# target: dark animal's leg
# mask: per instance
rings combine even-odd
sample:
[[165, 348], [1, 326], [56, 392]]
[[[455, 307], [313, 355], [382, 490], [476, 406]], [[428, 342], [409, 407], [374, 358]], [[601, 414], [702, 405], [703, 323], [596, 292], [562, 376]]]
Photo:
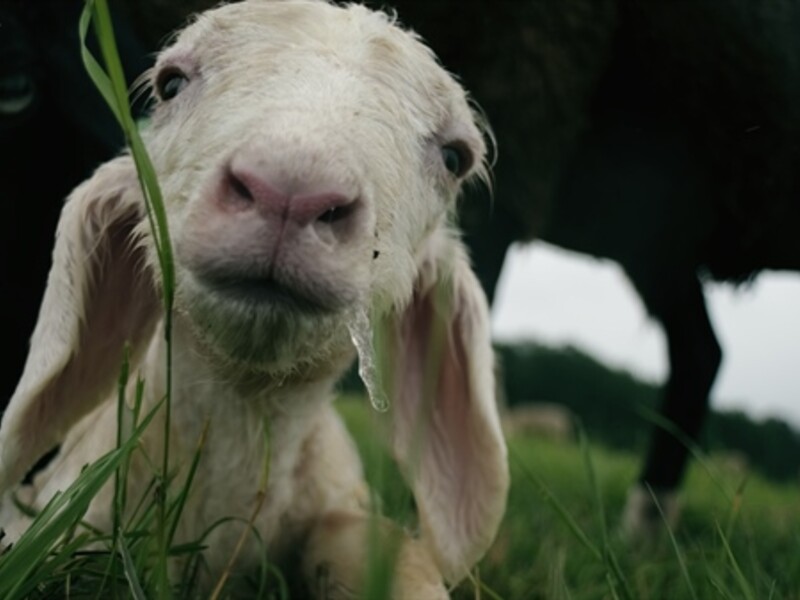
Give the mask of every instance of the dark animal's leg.
[[[709, 393], [721, 361], [721, 350], [709, 320], [700, 282], [693, 273], [685, 277], [662, 280], [657, 290], [650, 286], [642, 286], [634, 280], [649, 310], [663, 325], [667, 340], [670, 365], [670, 372], [662, 400], [661, 415], [690, 440], [697, 441], [709, 407]], [[657, 427], [653, 436], [641, 480], [655, 490], [662, 491], [673, 490], [679, 485], [688, 461], [688, 450], [683, 442], [662, 427]]]
[[689, 454], [685, 441], [696, 442], [708, 412], [709, 400], [708, 396], [721, 360], [721, 351], [708, 318], [701, 285], [693, 272], [671, 277], [657, 268], [646, 273], [640, 271], [638, 278], [631, 269], [628, 273], [652, 315], [662, 323], [666, 335], [670, 362], [670, 374], [662, 397], [661, 416], [669, 423], [669, 427], [656, 426], [639, 484], [631, 488], [622, 518], [622, 533], [631, 541], [651, 539], [652, 535], [663, 527], [662, 516], [672, 526], [679, 516], [677, 490], [688, 462]]

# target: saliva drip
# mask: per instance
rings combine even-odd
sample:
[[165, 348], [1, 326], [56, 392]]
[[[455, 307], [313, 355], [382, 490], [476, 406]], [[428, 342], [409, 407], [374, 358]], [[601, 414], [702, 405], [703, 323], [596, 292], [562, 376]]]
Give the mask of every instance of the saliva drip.
[[383, 389], [373, 343], [373, 332], [366, 306], [359, 306], [352, 313], [347, 325], [349, 330], [352, 341], [357, 350], [359, 363], [358, 373], [366, 388], [373, 408], [379, 412], [386, 412], [389, 408], [389, 401]]

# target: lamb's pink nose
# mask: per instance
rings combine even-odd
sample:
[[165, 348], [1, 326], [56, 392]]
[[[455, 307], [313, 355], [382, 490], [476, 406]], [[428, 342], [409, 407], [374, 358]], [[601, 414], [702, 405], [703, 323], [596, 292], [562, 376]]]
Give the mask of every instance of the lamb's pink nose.
[[246, 209], [250, 207], [256, 210], [264, 219], [284, 219], [302, 227], [317, 222], [330, 224], [347, 219], [353, 212], [356, 205], [356, 198], [342, 191], [337, 190], [334, 185], [321, 181], [316, 181], [314, 177], [296, 181], [281, 181], [281, 177], [271, 176], [268, 169], [258, 169], [246, 164], [237, 164], [235, 160], [228, 168], [223, 183], [222, 195], [225, 202], [234, 204]]

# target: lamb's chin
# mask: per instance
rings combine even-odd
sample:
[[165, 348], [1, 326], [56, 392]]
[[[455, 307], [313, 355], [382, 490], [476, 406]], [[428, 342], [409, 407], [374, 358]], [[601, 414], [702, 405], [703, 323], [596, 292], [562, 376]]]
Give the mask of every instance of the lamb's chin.
[[299, 364], [306, 366], [324, 362], [347, 340], [347, 330], [343, 323], [341, 311], [305, 310], [282, 298], [275, 301], [271, 298], [250, 297], [232, 298], [226, 293], [215, 293], [198, 283], [185, 281], [179, 301], [196, 335], [224, 366], [237, 366], [246, 370], [267, 373], [275, 373], [296, 370]]

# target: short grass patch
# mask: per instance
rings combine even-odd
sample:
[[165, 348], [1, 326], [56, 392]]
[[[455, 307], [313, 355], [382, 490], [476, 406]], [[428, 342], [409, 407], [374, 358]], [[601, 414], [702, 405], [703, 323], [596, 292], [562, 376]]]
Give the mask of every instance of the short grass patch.
[[[658, 538], [634, 547], [624, 542], [618, 534], [618, 523], [630, 484], [636, 479], [640, 457], [588, 444], [589, 462], [580, 444], [513, 436], [509, 441], [512, 482], [506, 514], [495, 543], [477, 569], [483, 589], [477, 591], [475, 581], [464, 582], [454, 591], [453, 598], [560, 599], [586, 600], [629, 597], [638, 600], [722, 599], [800, 599], [800, 506], [797, 486], [772, 484], [755, 474], [727, 473], [710, 460], [694, 461], [682, 494], [682, 518], [671, 539], [666, 528]], [[411, 523], [412, 500], [386, 449], [386, 432], [365, 399], [347, 396], [337, 403], [362, 452], [368, 480], [375, 488], [387, 516]]]
[[[683, 517], [678, 528], [637, 546], [629, 545], [618, 536], [617, 525], [630, 483], [635, 480], [639, 457], [591, 445], [515, 436], [509, 440], [512, 481], [507, 510], [495, 542], [472, 576], [452, 592], [456, 600], [476, 599], [587, 599], [629, 598], [637, 600], [726, 599], [800, 599], [800, 511], [797, 506], [798, 487], [773, 485], [754, 474], [729, 473], [718, 469], [712, 460], [695, 461], [683, 491]], [[155, 499], [113, 535], [75, 528], [94, 490], [124, 462], [135, 442], [127, 441], [116, 451], [86, 470], [80, 481], [43, 512], [38, 522], [12, 550], [0, 557], [0, 587], [2, 598], [125, 598], [150, 597], [149, 592], [160, 587], [153, 560], [158, 544], [158, 529], [152, 527], [157, 507]], [[357, 443], [380, 511], [412, 529], [415, 525], [414, 501], [387, 449], [387, 415], [374, 411], [365, 397], [343, 397], [336, 403]], [[302, 598], [289, 593], [283, 576], [269, 563], [252, 585], [254, 599]], [[159, 590], [165, 597], [194, 598], [191, 569], [186, 569], [184, 579]], [[169, 556], [181, 555], [189, 565], [200, 559], [201, 539], [196, 544], [170, 547]], [[129, 440], [135, 440], [141, 428], [136, 429]]]

